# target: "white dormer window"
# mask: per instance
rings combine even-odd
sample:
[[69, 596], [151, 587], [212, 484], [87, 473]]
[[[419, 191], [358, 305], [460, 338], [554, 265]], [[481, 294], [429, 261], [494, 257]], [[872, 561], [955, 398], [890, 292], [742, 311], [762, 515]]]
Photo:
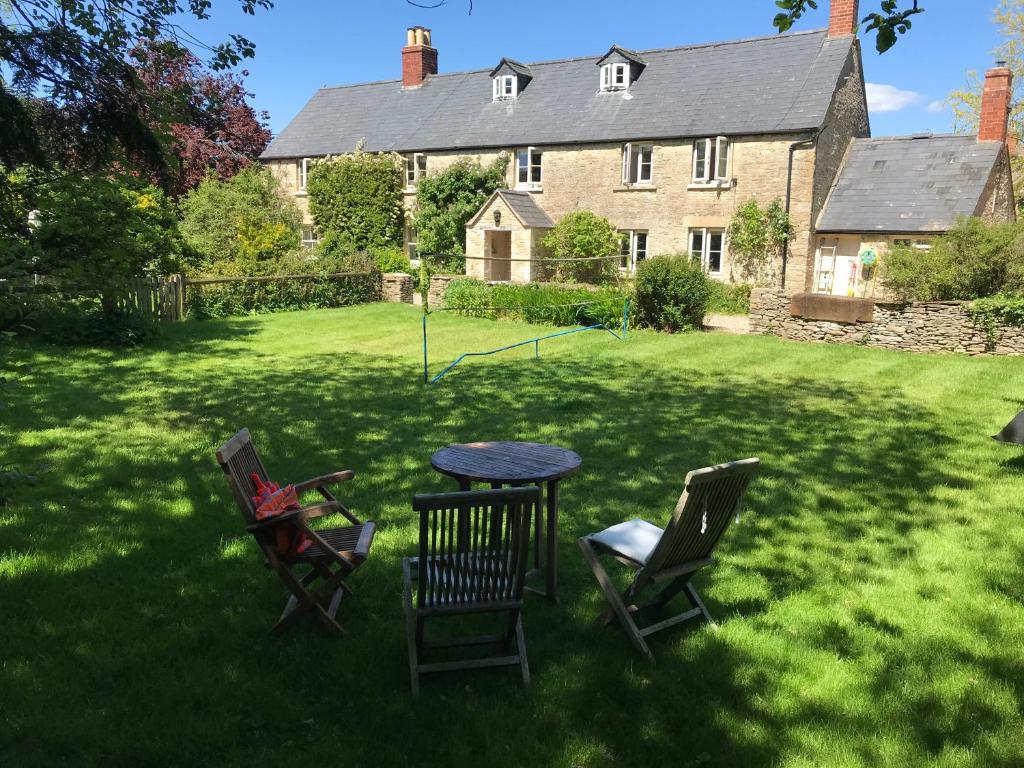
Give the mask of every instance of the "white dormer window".
[[312, 166], [313, 158], [303, 158], [298, 165], [298, 189], [301, 193], [306, 191], [309, 171]]
[[693, 164], [693, 183], [718, 186], [728, 186], [731, 182], [732, 169], [731, 164], [731, 141], [725, 137], [718, 137], [698, 140], [694, 143]]
[[619, 62], [601, 65], [601, 91], [608, 91], [623, 90], [628, 88], [630, 84], [630, 70], [628, 64]]
[[517, 95], [517, 77], [514, 75], [500, 75], [493, 78], [492, 93], [494, 101], [514, 100]]

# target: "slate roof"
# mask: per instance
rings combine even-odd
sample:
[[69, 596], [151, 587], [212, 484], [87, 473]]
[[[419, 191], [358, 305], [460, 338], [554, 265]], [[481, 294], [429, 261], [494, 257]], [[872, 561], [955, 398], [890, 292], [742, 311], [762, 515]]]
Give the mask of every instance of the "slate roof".
[[987, 183], [1000, 157], [1004, 145], [997, 142], [978, 142], [974, 135], [940, 135], [920, 137], [901, 137], [854, 140], [818, 221], [817, 232], [858, 232], [914, 233], [943, 232], [951, 228], [959, 217], [975, 215]]
[[361, 139], [367, 151], [424, 151], [725, 135], [746, 135], [799, 132], [821, 127], [854, 42], [852, 37], [829, 39], [824, 30], [706, 45], [639, 52], [646, 66], [642, 76], [625, 91], [600, 93], [597, 63], [601, 56], [529, 64], [533, 80], [516, 101], [493, 102], [489, 69], [431, 76], [419, 88], [403, 89], [400, 80], [320, 89], [262, 155], [264, 159], [293, 158], [352, 152]]
[[467, 227], [473, 227], [479, 220], [491, 207], [494, 200], [500, 197], [506, 204], [522, 225], [527, 228], [553, 228], [555, 224], [548, 214], [539, 206], [533, 196], [525, 191], [517, 191], [501, 189], [494, 192], [487, 202], [483, 205], [478, 213], [467, 223]]

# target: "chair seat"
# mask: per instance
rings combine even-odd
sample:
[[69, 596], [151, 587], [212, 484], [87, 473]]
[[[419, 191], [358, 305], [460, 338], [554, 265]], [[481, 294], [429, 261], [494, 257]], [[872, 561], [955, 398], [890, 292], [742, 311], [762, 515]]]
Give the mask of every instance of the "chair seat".
[[591, 534], [588, 539], [615, 553], [641, 564], [645, 564], [658, 543], [664, 534], [664, 530], [642, 519], [634, 519], [610, 527], [596, 534]]
[[[319, 529], [315, 532], [324, 539], [336, 552], [340, 552], [360, 560], [365, 559], [370, 549], [375, 531], [375, 525], [372, 521], [363, 524], [331, 529]], [[287, 562], [304, 562], [323, 558], [325, 554], [317, 542], [300, 554], [290, 556]]]

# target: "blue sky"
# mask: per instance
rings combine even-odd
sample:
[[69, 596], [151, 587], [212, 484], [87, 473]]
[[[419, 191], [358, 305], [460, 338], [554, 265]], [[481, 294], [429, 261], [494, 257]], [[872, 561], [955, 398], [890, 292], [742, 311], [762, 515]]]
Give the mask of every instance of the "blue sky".
[[[256, 59], [246, 62], [248, 88], [255, 93], [255, 105], [270, 112], [272, 131], [282, 130], [319, 86], [399, 78], [406, 27], [419, 24], [432, 29], [442, 72], [490, 67], [504, 55], [527, 62], [602, 53], [613, 43], [640, 50], [772, 34], [773, 0], [676, 0], [672, 2], [645, 0], [475, 0], [472, 16], [468, 14], [468, 0], [449, 0], [443, 8], [418, 9], [401, 0], [277, 0], [276, 8], [248, 17], [237, 10], [237, 0], [215, 0], [212, 21], [187, 23], [187, 28], [206, 42], [217, 42], [230, 33], [242, 33], [257, 43]], [[876, 54], [872, 38], [864, 41], [866, 79], [872, 96], [872, 131], [875, 136], [951, 130], [951, 115], [938, 104], [952, 90], [963, 85], [967, 70], [986, 70], [1000, 41], [991, 17], [998, 0], [925, 0], [926, 13], [918, 17], [913, 32], [885, 55]], [[799, 30], [826, 27], [828, 0], [820, 0], [820, 9], [801, 22]], [[879, 0], [861, 0], [862, 15], [878, 6]]]

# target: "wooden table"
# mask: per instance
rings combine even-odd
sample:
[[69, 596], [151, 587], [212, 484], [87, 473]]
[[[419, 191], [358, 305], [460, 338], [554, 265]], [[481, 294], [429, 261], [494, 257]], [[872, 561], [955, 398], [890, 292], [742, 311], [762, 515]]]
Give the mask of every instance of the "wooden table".
[[[538, 485], [543, 489], [546, 483], [546, 504], [539, 506], [535, 522], [534, 551], [534, 570], [544, 570], [546, 578], [546, 592], [541, 592], [554, 602], [558, 602], [557, 579], [557, 520], [558, 486], [561, 479], [577, 472], [582, 462], [579, 455], [569, 450], [555, 446], [528, 442], [478, 442], [450, 445], [435, 452], [431, 458], [431, 464], [436, 470], [457, 480], [461, 490], [470, 490], [473, 483], [489, 483], [492, 487]], [[542, 515], [546, 505], [546, 559], [542, 562], [544, 531]]]

